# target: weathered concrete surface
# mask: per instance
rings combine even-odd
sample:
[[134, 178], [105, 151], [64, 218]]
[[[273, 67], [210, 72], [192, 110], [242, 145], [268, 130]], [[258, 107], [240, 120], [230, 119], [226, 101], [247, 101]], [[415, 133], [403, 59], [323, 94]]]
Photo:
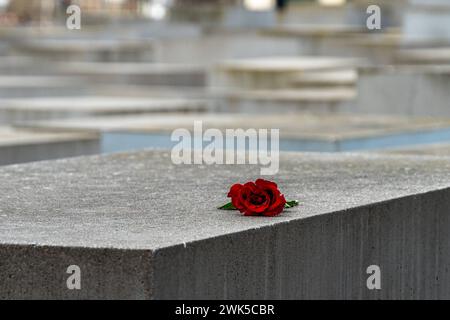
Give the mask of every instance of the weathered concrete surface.
[[[287, 153], [281, 155], [281, 170], [274, 179], [288, 198], [300, 200], [301, 205], [286, 211], [277, 218], [245, 217], [234, 211], [220, 211], [215, 208], [224, 202], [229, 185], [259, 177], [259, 169], [255, 166], [176, 166], [171, 163], [169, 154], [158, 151], [64, 160], [1, 168], [0, 237], [0, 298], [190, 298], [269, 298], [394, 299], [449, 298], [450, 229], [450, 162], [443, 158], [366, 155], [303, 154]], [[381, 290], [368, 290], [366, 286], [366, 268], [373, 263], [381, 267]], [[73, 263], [81, 267], [81, 290], [66, 290], [67, 267]]]
[[205, 101], [194, 99], [190, 99], [175, 98], [171, 99], [144, 97], [137, 98], [129, 97], [82, 96], [80, 97], [48, 97], [20, 99], [0, 99], [0, 123], [12, 123], [30, 120], [41, 120], [56, 119], [76, 117], [85, 117], [99, 115], [117, 115], [158, 112], [179, 111], [204, 111], [207, 107]]
[[80, 133], [63, 131], [59, 132], [37, 131], [0, 127], [0, 165], [4, 165], [44, 160], [86, 155], [96, 154], [100, 152], [100, 144], [99, 135], [94, 133]]

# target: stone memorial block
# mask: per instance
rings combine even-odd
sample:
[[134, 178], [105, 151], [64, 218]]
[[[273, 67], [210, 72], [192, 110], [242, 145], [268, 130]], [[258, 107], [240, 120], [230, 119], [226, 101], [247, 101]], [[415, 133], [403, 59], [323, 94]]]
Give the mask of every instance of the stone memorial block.
[[152, 41], [148, 39], [120, 39], [105, 38], [101, 39], [97, 38], [74, 38], [70, 37], [50, 38], [38, 37], [40, 38], [26, 38], [21, 41], [15, 41], [15, 51], [21, 54], [28, 55], [45, 60], [56, 61], [93, 61], [102, 62], [106, 61], [110, 62], [143, 61], [153, 61], [152, 45]]
[[89, 86], [82, 82], [79, 78], [60, 76], [53, 76], [7, 75], [0, 75], [0, 99], [5, 98], [15, 98], [38, 97], [51, 97], [83, 95], [88, 94], [93, 90]]
[[156, 98], [142, 97], [138, 98], [126, 97], [88, 96], [78, 97], [70, 97], [15, 99], [0, 99], [0, 123], [18, 123], [23, 121], [34, 120], [60, 119], [74, 117], [88, 117], [98, 115], [123, 115], [128, 114], [183, 111], [187, 112], [196, 111], [202, 111], [206, 110], [207, 106], [206, 102], [202, 100], [174, 98]]
[[407, 38], [415, 39], [418, 38], [429, 38], [450, 40], [450, 3], [445, 0], [411, 0], [411, 5], [405, 8], [403, 23], [403, 32]]
[[55, 132], [42, 130], [38, 131], [27, 130], [7, 127], [0, 127], [0, 165], [4, 165], [28, 162], [53, 159], [95, 154], [100, 151], [99, 135], [93, 133], [86, 133], [61, 131]]
[[[379, 299], [450, 299], [448, 266], [450, 262], [450, 164], [449, 159], [382, 155], [281, 153], [280, 170], [273, 178], [287, 197], [300, 200], [300, 205], [286, 210], [278, 217], [246, 217], [235, 211], [221, 211], [216, 208], [224, 203], [229, 187], [236, 182], [245, 182], [259, 177], [259, 167], [244, 165], [172, 165], [169, 152], [148, 151], [143, 152], [76, 158], [0, 168], [0, 222], [0, 298], [5, 299]], [[67, 284], [73, 266], [79, 270], [80, 290], [70, 290]], [[373, 265], [379, 270], [380, 290], [367, 285]]]
[[244, 59], [239, 59], [224, 61], [218, 65], [211, 80], [212, 86], [231, 88], [248, 89], [277, 89], [289, 87], [294, 79], [307, 72], [330, 71], [346, 70], [364, 64], [364, 60], [360, 59], [352, 58], [320, 57], [305, 56], [297, 57], [279, 57], [275, 57]]
[[204, 86], [206, 83], [207, 72], [204, 67], [185, 64], [127, 63], [80, 62], [71, 62], [69, 63], [63, 63], [58, 66], [59, 71], [64, 75], [80, 76], [84, 77], [96, 84], [101, 83], [110, 83], [126, 85], [159, 86]]
[[[431, 143], [445, 140], [450, 141], [450, 120], [444, 119], [402, 117], [384, 116], [369, 116], [345, 114], [324, 114], [316, 115], [309, 113], [304, 113], [284, 115], [230, 114], [194, 114], [154, 114], [146, 116], [97, 117], [86, 119], [72, 119], [36, 122], [29, 122], [25, 127], [48, 130], [75, 130], [101, 133], [101, 140], [102, 152], [111, 152], [149, 148], [172, 148], [178, 143], [176, 139], [171, 142], [171, 135], [174, 130], [181, 128], [193, 132], [197, 121], [201, 121], [201, 141], [204, 131], [210, 128], [219, 129], [225, 137], [226, 129], [279, 129], [280, 139], [279, 146], [281, 150], [290, 151], [326, 151], [333, 152], [376, 149], [411, 145], [419, 143]], [[198, 145], [206, 145], [205, 141]]]
[[357, 87], [358, 93], [355, 104], [348, 109], [344, 106], [341, 110], [346, 112], [351, 111], [351, 112], [406, 115], [417, 116], [450, 116], [450, 108], [448, 102], [450, 98], [450, 70], [449, 66], [398, 66], [394, 67], [367, 68], [360, 69], [358, 83]]
[[416, 49], [400, 50], [397, 54], [396, 58], [399, 63], [408, 64], [415, 64], [413, 65], [422, 64], [447, 65], [450, 64], [450, 47], [438, 47], [434, 48], [424, 48]]

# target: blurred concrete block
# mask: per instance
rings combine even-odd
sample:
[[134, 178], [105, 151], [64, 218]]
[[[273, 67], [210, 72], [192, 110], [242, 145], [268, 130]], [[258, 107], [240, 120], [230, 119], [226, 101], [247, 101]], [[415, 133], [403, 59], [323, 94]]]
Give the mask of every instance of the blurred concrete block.
[[60, 131], [56, 132], [48, 131], [38, 131], [0, 127], [0, 165], [4, 165], [28, 162], [53, 159], [95, 154], [99, 153], [100, 149], [99, 136], [94, 133], [87, 133]]
[[86, 117], [98, 115], [117, 115], [183, 111], [187, 112], [198, 111], [205, 111], [207, 107], [206, 102], [202, 100], [174, 98], [150, 98], [146, 97], [134, 98], [90, 96], [76, 97], [18, 99], [4, 99], [0, 100], [0, 123], [17, 123], [22, 121], [35, 120], [60, 119], [74, 117]]
[[450, 40], [450, 5], [448, 1], [444, 0], [411, 0], [411, 5], [405, 8], [403, 27], [403, 31], [406, 38], [426, 38], [443, 39]]
[[292, 85], [299, 88], [312, 87], [353, 87], [357, 84], [358, 78], [358, 73], [356, 69], [349, 69], [347, 70], [328, 71], [310, 72], [306, 72], [301, 74], [297, 76], [293, 79]]
[[351, 112], [406, 115], [415, 116], [450, 116], [450, 110], [448, 102], [450, 98], [450, 68], [447, 66], [410, 66], [404, 67], [399, 66], [395, 67], [386, 67], [363, 69], [359, 71], [358, 92], [356, 103], [348, 109], [340, 108], [347, 112]]
[[276, 57], [264, 58], [238, 59], [220, 62], [211, 78], [211, 85], [215, 87], [235, 88], [244, 89], [277, 89], [289, 87], [295, 79], [307, 72], [332, 71], [344, 70], [356, 67], [363, 64], [365, 60], [353, 58], [319, 57], [301, 56], [303, 57]]
[[14, 43], [15, 51], [21, 54], [28, 55], [45, 60], [56, 61], [91, 61], [104, 62], [149, 61], [153, 60], [152, 40], [147, 39], [133, 39], [87, 38], [73, 38], [69, 37], [51, 38], [37, 37], [39, 38], [26, 38]]
[[291, 56], [299, 54], [299, 45], [297, 41], [291, 39], [275, 38], [270, 38], [256, 30], [213, 30], [207, 30], [202, 36], [194, 37], [160, 39], [154, 42], [154, 61], [164, 63], [180, 63], [212, 66], [223, 60], [230, 59], [264, 57], [287, 55]]
[[216, 103], [215, 108], [220, 111], [225, 112], [264, 113], [268, 114], [273, 113], [293, 113], [305, 111], [316, 113], [320, 113], [335, 112], [341, 109], [353, 109], [357, 92], [355, 88], [342, 88], [338, 87], [334, 88], [319, 88], [284, 89], [272, 90], [268, 89], [252, 90], [241, 90], [237, 89], [221, 90], [216, 90], [212, 93], [216, 98]]
[[[168, 152], [139, 152], [53, 161], [0, 168], [0, 192], [2, 199], [0, 206], [0, 298], [6, 299], [257, 299], [450, 299], [450, 232], [450, 161], [442, 158], [406, 157], [348, 154], [315, 154], [281, 153], [279, 173], [273, 178], [286, 196], [301, 201], [299, 206], [286, 210], [278, 217], [245, 217], [235, 211], [220, 211], [215, 208], [224, 203], [228, 189], [234, 183], [252, 180], [259, 175], [259, 167], [239, 165], [194, 166], [173, 165]], [[80, 268], [80, 290], [67, 289], [68, 269], [73, 264]], [[379, 266], [381, 290], [369, 290], [367, 268], [374, 265]]]
[[401, 50], [398, 52], [396, 58], [399, 63], [410, 64], [433, 64], [437, 65], [444, 64], [450, 64], [450, 47], [439, 47], [435, 48], [428, 48]]
[[22, 75], [18, 76], [14, 75], [0, 75], [0, 98], [15, 98], [59, 96], [72, 96], [88, 94], [92, 89], [81, 81], [79, 78], [59, 76], [36, 76]]
[[86, 78], [94, 84], [109, 83], [128, 85], [157, 86], [205, 86], [206, 82], [207, 74], [205, 67], [186, 64], [138, 63], [113, 63], [91, 62], [72, 62], [61, 64], [57, 67], [59, 71], [67, 76], [82, 76]]
[[[86, 119], [72, 119], [36, 122], [31, 122], [23, 126], [30, 128], [48, 130], [75, 130], [101, 133], [102, 152], [110, 152], [148, 148], [161, 148], [170, 149], [179, 143], [170, 139], [173, 130], [183, 128], [193, 133], [195, 121], [201, 121], [203, 130], [211, 128], [218, 129], [225, 135], [225, 129], [279, 129], [281, 150], [290, 151], [325, 151], [334, 152], [376, 149], [442, 141], [450, 141], [450, 120], [443, 119], [384, 116], [369, 116], [349, 114], [313, 114], [309, 113], [283, 114], [196, 114], [154, 114], [146, 116], [97, 117]], [[199, 145], [206, 144], [200, 141]]]

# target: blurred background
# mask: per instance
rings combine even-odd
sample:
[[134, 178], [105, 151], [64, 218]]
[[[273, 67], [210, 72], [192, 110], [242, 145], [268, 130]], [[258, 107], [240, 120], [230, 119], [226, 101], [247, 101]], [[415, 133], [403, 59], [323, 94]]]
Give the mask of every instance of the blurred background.
[[[450, 155], [450, 1], [444, 0], [167, 0], [0, 0], [0, 165], [58, 158], [148, 148], [171, 148], [170, 133], [177, 128], [193, 129], [194, 120], [202, 120], [205, 128], [280, 128], [280, 149], [290, 151], [335, 152], [352, 151], [426, 155]], [[80, 7], [80, 17], [73, 9], [73, 5]], [[379, 21], [379, 26], [369, 29], [370, 25]]]

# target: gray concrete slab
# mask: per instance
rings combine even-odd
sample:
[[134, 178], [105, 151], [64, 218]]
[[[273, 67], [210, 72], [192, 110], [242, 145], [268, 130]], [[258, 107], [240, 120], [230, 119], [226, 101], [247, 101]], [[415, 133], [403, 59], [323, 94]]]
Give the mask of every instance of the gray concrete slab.
[[255, 30], [241, 29], [237, 30], [207, 29], [201, 36], [195, 37], [161, 39], [155, 42], [154, 47], [154, 61], [166, 63], [180, 63], [201, 64], [211, 66], [223, 60], [229, 59], [263, 57], [286, 55], [297, 55], [299, 52], [298, 42], [291, 39], [283, 39], [277, 38], [271, 39]]
[[218, 64], [210, 78], [211, 86], [220, 88], [247, 89], [279, 89], [292, 87], [292, 83], [298, 78], [308, 73], [321, 72], [329, 72], [344, 71], [350, 69], [354, 69], [358, 66], [364, 64], [364, 60], [360, 59], [327, 57], [298, 56], [296, 57], [275, 57], [267, 58], [237, 59], [223, 62]]
[[[243, 182], [259, 176], [259, 168], [255, 166], [178, 166], [171, 163], [169, 154], [162, 152], [135, 153], [62, 160], [25, 165], [11, 166], [0, 169], [2, 199], [0, 205], [0, 298], [87, 298], [183, 299], [215, 298], [242, 299], [246, 298], [323, 299], [414, 299], [449, 298], [450, 229], [450, 163], [447, 158], [439, 158], [344, 154], [312, 154], [282, 153], [280, 172], [273, 178], [287, 197], [300, 200], [300, 206], [287, 210], [277, 218], [245, 217], [236, 212], [220, 211], [215, 208], [224, 202], [229, 186], [236, 182]], [[381, 290], [371, 290], [366, 288], [367, 266], [379, 265], [381, 272]], [[68, 290], [66, 285], [68, 265], [78, 265], [81, 270], [81, 290]]]
[[92, 38], [86, 37], [82, 38], [66, 37], [29, 37], [31, 38], [17, 39], [14, 43], [14, 50], [20, 54], [25, 55], [31, 55], [36, 58], [53, 61], [104, 61], [115, 62], [120, 61], [124, 62], [129, 61], [153, 61], [152, 40], [143, 38], [139, 39], [113, 38]]
[[417, 116], [450, 116], [450, 108], [448, 103], [450, 96], [450, 69], [448, 65], [435, 65], [433, 66], [394, 66], [364, 69], [360, 69], [357, 87], [358, 93], [355, 104], [348, 109], [342, 108], [339, 111], [379, 114], [391, 114]]
[[62, 63], [56, 66], [59, 72], [68, 76], [82, 76], [96, 84], [103, 83], [110, 83], [126, 85], [161, 86], [205, 86], [207, 77], [207, 71], [205, 67], [187, 64], [139, 63], [115, 63], [93, 62], [71, 62], [69, 63]]
[[100, 153], [100, 142], [99, 135], [95, 133], [85, 133], [65, 131], [54, 132], [42, 130], [38, 131], [29, 130], [6, 127], [0, 127], [0, 165], [4, 165], [44, 160], [96, 154]]
[[207, 108], [206, 101], [197, 99], [169, 98], [158, 98], [142, 97], [138, 98], [130, 97], [85, 96], [54, 97], [19, 99], [0, 99], [0, 123], [14, 123], [31, 120], [42, 120], [57, 119], [75, 117], [85, 117], [99, 115], [113, 115], [160, 112], [187, 111], [203, 111]]
[[256, 114], [195, 114], [155, 114], [150, 115], [94, 117], [86, 119], [72, 119], [34, 122], [30, 122], [22, 125], [33, 129], [56, 130], [69, 130], [92, 131], [102, 133], [102, 152], [108, 152], [139, 149], [148, 147], [169, 149], [173, 147], [176, 143], [170, 140], [170, 135], [174, 129], [184, 128], [192, 132], [194, 128], [194, 121], [201, 121], [203, 129], [213, 128], [220, 129], [224, 134], [226, 129], [268, 129], [272, 128], [280, 130], [280, 149], [290, 151], [332, 151], [337, 152], [355, 150], [375, 149], [409, 145], [420, 143], [430, 143], [442, 141], [450, 141], [450, 120], [437, 118], [420, 118], [385, 116], [369, 116], [345, 114], [317, 114], [305, 113], [268, 115]]
[[25, 75], [0, 75], [0, 98], [14, 98], [64, 96], [72, 96], [88, 94], [93, 90], [78, 77], [60, 76], [47, 76]]
[[313, 87], [311, 88], [292, 88], [274, 90], [268, 89], [258, 89], [254, 90], [238, 89], [215, 89], [211, 90], [216, 103], [216, 109], [221, 112], [262, 113], [268, 114], [279, 113], [291, 113], [302, 112], [321, 113], [334, 112], [343, 109], [352, 109], [356, 100], [357, 92], [355, 88], [349, 87]]
[[438, 47], [436, 48], [428, 48], [401, 50], [396, 54], [396, 59], [399, 63], [420, 64], [450, 64], [450, 47]]

